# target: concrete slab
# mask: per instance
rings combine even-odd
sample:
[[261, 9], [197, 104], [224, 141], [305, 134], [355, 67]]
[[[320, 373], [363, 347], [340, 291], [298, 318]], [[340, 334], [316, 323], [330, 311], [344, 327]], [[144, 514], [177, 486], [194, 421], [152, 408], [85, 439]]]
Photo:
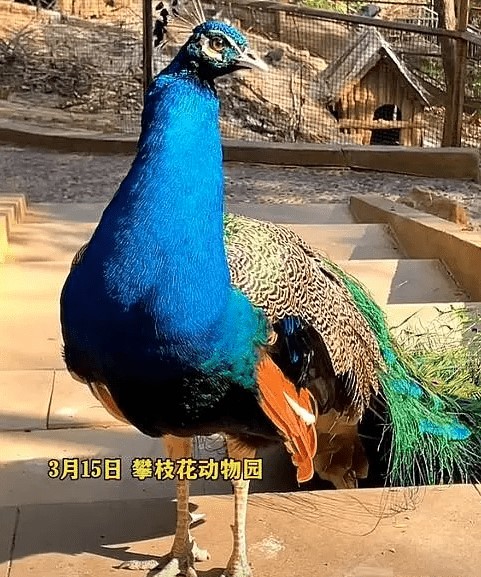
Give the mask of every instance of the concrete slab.
[[138, 137], [131, 137], [123, 135], [109, 135], [78, 129], [70, 131], [42, 126], [35, 126], [30, 123], [24, 123], [7, 119], [0, 119], [0, 142], [13, 144], [24, 147], [30, 147], [67, 152], [94, 154], [135, 154]]
[[382, 306], [386, 304], [448, 302], [464, 301], [469, 300], [461, 289], [451, 279], [443, 265], [437, 260], [398, 260], [386, 259], [384, 260], [357, 260], [343, 261], [339, 263], [345, 270], [357, 278], [369, 289], [377, 303]]
[[122, 426], [121, 422], [111, 416], [95, 398], [88, 387], [74, 380], [66, 370], [62, 371], [57, 370], [54, 377], [53, 388], [47, 426], [50, 429], [80, 428], [100, 426]]
[[437, 178], [454, 178], [474, 180], [478, 183], [480, 174], [479, 163], [478, 151], [465, 148], [433, 148], [399, 147], [394, 150], [392, 146], [343, 146], [343, 152], [345, 157], [346, 165], [352, 168], [398, 173]]
[[[449, 487], [392, 491], [368, 490], [266, 495], [254, 495], [249, 498], [248, 521], [248, 551], [255, 575], [266, 577], [303, 577], [307, 574], [319, 577], [403, 577], [413, 575], [478, 577], [481, 558], [479, 535], [481, 528], [481, 499], [472, 486]], [[64, 577], [68, 575], [93, 575], [97, 577], [130, 574], [126, 571], [114, 569], [124, 560], [158, 558], [169, 552], [175, 521], [174, 504], [166, 500], [153, 500], [82, 504], [40, 505], [23, 506], [21, 510], [10, 577], [23, 577], [30, 574]], [[197, 566], [201, 577], [218, 577], [230, 555], [232, 538], [229, 526], [233, 515], [232, 497], [223, 496], [191, 498], [192, 510], [206, 514], [206, 520], [192, 530], [200, 545], [209, 549], [212, 559]]]
[[29, 263], [27, 267], [17, 264], [6, 264], [2, 266], [0, 277], [0, 347], [0, 370], [51, 369], [65, 369], [64, 364], [61, 358], [61, 343], [59, 313], [59, 301], [61, 289], [69, 269], [69, 263]]
[[14, 507], [2, 507], [0, 510], [0, 577], [9, 577], [11, 568], [10, 563], [13, 550], [15, 534], [19, 517], [19, 511]]
[[262, 163], [289, 166], [305, 166], [348, 167], [342, 148], [335, 145], [324, 145], [298, 142], [294, 143], [264, 142], [252, 142], [230, 139], [223, 139], [223, 155], [224, 161], [233, 162]]
[[52, 390], [54, 377], [53, 371], [34, 371], [25, 370], [21, 371], [0, 371], [0, 398], [2, 399], [0, 409], [0, 430], [22, 430], [47, 429], [47, 417]]
[[287, 227], [294, 231], [312, 246], [321, 249], [334, 261], [373, 259], [395, 259], [404, 258], [403, 252], [398, 249], [394, 240], [390, 235], [388, 227], [374, 224], [366, 225], [360, 224], [338, 225], [289, 225]]

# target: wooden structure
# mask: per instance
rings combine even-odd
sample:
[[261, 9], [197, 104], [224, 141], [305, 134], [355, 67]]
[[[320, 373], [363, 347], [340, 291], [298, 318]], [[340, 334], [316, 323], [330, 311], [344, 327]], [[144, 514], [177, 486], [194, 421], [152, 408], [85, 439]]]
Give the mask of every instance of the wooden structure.
[[324, 70], [321, 76], [321, 99], [338, 121], [340, 131], [359, 144], [397, 144], [405, 146], [423, 146], [424, 110], [430, 104], [428, 94], [376, 28], [363, 27], [356, 35], [341, 55]]

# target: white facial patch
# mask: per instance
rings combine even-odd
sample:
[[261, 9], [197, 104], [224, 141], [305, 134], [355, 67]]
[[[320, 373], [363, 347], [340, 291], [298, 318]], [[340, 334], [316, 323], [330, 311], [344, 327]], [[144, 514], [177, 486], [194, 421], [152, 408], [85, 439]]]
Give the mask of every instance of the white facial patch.
[[[202, 35], [200, 39], [200, 43], [202, 52], [207, 56], [218, 61], [222, 61], [222, 52], [218, 52], [211, 48], [209, 38], [203, 35]], [[222, 37], [229, 46], [238, 52], [241, 56], [244, 52], [232, 39], [225, 36], [219, 32], [218, 35]]]
[[202, 35], [200, 39], [200, 43], [202, 52], [207, 56], [212, 59], [214, 59], [218, 61], [222, 61], [222, 53], [216, 51], [211, 48], [209, 44], [209, 40], [206, 36]]

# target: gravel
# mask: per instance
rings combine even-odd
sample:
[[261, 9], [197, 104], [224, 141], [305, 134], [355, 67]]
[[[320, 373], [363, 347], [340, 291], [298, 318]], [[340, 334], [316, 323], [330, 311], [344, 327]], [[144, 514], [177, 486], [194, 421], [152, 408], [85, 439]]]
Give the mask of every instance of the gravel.
[[[225, 168], [227, 197], [234, 202], [279, 203], [303, 204], [308, 203], [328, 203], [347, 202], [351, 195], [375, 193], [394, 199], [409, 193], [414, 186], [426, 187], [437, 193], [459, 201], [466, 206], [474, 220], [481, 219], [481, 185], [471, 182], [447, 179], [422, 178], [388, 173], [332, 169], [285, 167], [236, 163], [226, 163]], [[82, 154], [67, 154], [50, 151], [20, 148], [9, 146], [0, 146], [0, 173], [2, 177], [0, 186], [4, 192], [25, 193], [30, 202], [85, 202], [108, 201], [113, 195], [132, 162], [132, 156], [119, 155], [101, 156]]]

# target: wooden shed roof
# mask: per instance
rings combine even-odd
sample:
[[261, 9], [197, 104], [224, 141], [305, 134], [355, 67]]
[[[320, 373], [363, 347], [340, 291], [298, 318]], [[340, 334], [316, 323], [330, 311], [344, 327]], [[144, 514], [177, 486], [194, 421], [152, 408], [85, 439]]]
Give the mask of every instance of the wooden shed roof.
[[345, 50], [338, 58], [331, 62], [321, 75], [321, 92], [323, 100], [327, 103], [335, 103], [346, 89], [360, 81], [384, 56], [388, 58], [425, 105], [430, 105], [428, 93], [423, 88], [401, 59], [396, 54], [390, 45], [377, 29], [373, 27], [366, 27], [361, 33], [357, 33]]

